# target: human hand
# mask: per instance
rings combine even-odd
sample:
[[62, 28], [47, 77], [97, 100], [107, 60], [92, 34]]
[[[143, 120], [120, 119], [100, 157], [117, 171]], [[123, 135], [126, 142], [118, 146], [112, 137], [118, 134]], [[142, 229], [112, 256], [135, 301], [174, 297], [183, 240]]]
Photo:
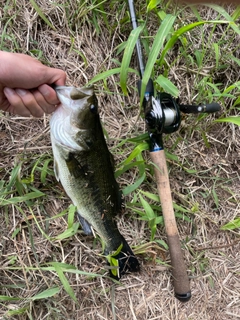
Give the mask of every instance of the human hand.
[[57, 85], [65, 85], [66, 75], [63, 70], [47, 67], [37, 60], [27, 55], [0, 51], [0, 109], [11, 113], [23, 116], [28, 116], [32, 115], [36, 117], [40, 117], [45, 113], [52, 113], [55, 109], [56, 105], [60, 103], [54, 90], [49, 85], [53, 83]]

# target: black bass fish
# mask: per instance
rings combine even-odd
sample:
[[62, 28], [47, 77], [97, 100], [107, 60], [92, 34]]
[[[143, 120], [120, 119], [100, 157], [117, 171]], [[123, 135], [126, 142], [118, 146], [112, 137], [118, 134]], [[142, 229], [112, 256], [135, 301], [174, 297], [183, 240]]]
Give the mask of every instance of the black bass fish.
[[115, 179], [112, 159], [105, 140], [98, 112], [98, 106], [96, 97], [94, 93], [93, 87], [83, 88], [79, 88], [63, 86], [56, 86], [55, 89], [61, 104], [53, 114], [50, 122], [52, 147], [54, 158], [54, 169], [57, 180], [60, 181], [67, 194], [77, 209], [79, 219], [85, 233], [93, 235], [95, 230], [104, 242], [105, 246], [104, 254], [107, 256], [110, 263], [110, 275], [118, 280], [126, 271], [139, 271], [139, 263], [123, 236], [119, 232], [115, 219], [116, 214], [120, 212], [122, 204], [121, 194], [117, 183]]

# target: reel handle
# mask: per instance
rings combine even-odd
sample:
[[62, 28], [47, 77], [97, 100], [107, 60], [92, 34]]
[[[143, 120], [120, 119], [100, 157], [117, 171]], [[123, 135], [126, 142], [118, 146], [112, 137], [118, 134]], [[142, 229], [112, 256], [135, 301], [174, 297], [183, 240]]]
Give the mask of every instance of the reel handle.
[[213, 113], [217, 112], [221, 110], [221, 106], [218, 103], [214, 102], [213, 103], [202, 105], [197, 106], [195, 105], [179, 105], [180, 110], [185, 113]]

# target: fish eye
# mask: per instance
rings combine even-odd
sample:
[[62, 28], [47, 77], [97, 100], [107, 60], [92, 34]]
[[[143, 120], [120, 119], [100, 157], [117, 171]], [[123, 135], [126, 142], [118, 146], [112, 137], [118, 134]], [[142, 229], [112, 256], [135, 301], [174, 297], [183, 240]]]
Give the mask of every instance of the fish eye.
[[91, 104], [90, 107], [91, 112], [95, 114], [97, 114], [98, 113], [98, 109], [97, 105]]

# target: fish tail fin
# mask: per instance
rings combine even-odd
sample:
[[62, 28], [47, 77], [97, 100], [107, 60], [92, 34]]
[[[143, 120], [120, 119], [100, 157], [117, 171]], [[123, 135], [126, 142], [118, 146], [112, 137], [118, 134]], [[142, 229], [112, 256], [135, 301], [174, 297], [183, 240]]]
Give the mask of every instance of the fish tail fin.
[[114, 269], [110, 269], [110, 276], [118, 280], [119, 279], [126, 273], [129, 272], [139, 272], [140, 270], [140, 265], [137, 259], [132, 250], [124, 238], [122, 238], [122, 242], [119, 248], [114, 254], [110, 256], [110, 259], [108, 259], [109, 263], [113, 268]]

